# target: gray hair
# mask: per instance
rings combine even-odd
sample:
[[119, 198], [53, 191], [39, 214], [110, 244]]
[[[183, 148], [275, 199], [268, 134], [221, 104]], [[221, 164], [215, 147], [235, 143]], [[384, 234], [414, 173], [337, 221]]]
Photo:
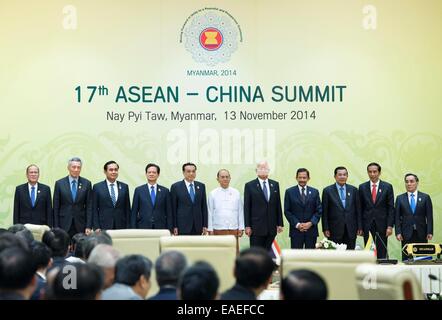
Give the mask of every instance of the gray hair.
[[181, 252], [172, 250], [165, 252], [159, 256], [155, 263], [156, 278], [157, 282], [160, 287], [166, 285], [177, 286], [179, 279], [181, 275], [187, 267], [187, 261], [185, 256]]
[[80, 162], [80, 166], [82, 166], [82, 160], [78, 157], [73, 157], [68, 160], [68, 165], [69, 167], [72, 163], [73, 162]]
[[88, 263], [92, 263], [100, 267], [105, 268], [113, 268], [116, 264], [121, 255], [120, 256], [120, 252], [111, 246], [106, 244], [98, 244], [92, 251], [88, 259]]

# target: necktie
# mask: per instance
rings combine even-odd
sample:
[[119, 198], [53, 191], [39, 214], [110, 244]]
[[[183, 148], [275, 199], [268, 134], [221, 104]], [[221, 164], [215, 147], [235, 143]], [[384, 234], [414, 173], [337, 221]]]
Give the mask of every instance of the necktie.
[[192, 203], [194, 203], [195, 199], [195, 194], [193, 186], [193, 184], [190, 184], [189, 187], [189, 193]]
[[305, 190], [305, 187], [302, 187], [301, 192], [301, 199], [304, 204], [306, 200]]
[[345, 208], [345, 202], [346, 198], [345, 197], [344, 188], [342, 187], [340, 187], [340, 196], [343, 207]]
[[150, 198], [151, 198], [152, 205], [155, 205], [155, 200], [156, 198], [154, 186], [151, 186]]
[[114, 207], [115, 207], [116, 201], [116, 196], [114, 188], [114, 184], [112, 183], [111, 182], [110, 187], [111, 187], [110, 192], [112, 202]]
[[77, 191], [76, 185], [77, 181], [76, 180], [72, 180], [72, 184], [71, 191], [73, 201], [75, 202]]
[[410, 196], [410, 205], [413, 215], [415, 214], [416, 206], [415, 197], [414, 199], [414, 195], [413, 192]]
[[33, 208], [35, 205], [35, 186], [31, 186], [31, 202]]
[[371, 194], [373, 203], [377, 202], [376, 201], [376, 184], [373, 184], [372, 190]]
[[263, 181], [263, 193], [267, 202], [269, 201], [268, 192], [266, 184], [266, 181]]

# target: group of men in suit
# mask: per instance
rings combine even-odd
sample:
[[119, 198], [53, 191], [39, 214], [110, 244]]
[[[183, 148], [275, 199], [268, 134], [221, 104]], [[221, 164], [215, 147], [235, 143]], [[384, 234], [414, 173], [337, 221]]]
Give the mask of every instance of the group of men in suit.
[[[145, 169], [147, 182], [135, 189], [132, 205], [130, 205], [128, 185], [118, 180], [119, 165], [114, 161], [108, 161], [104, 166], [105, 180], [92, 186], [90, 181], [80, 176], [82, 161], [78, 158], [71, 158], [68, 163], [69, 176], [56, 181], [52, 205], [50, 188], [38, 182], [39, 170], [36, 165], [29, 165], [26, 171], [28, 182], [16, 188], [14, 203], [14, 223], [24, 223], [43, 224], [64, 229], [72, 236], [77, 233], [123, 228], [168, 229], [175, 235], [197, 235], [213, 233], [207, 226], [219, 225], [219, 221], [229, 221], [225, 216], [212, 223], [212, 215], [208, 215], [205, 184], [195, 180], [197, 167], [192, 162], [182, 165], [184, 179], [173, 184], [170, 190], [157, 183], [161, 168], [155, 164], [148, 164]], [[370, 232], [375, 240], [378, 258], [387, 257], [387, 241], [395, 225], [397, 239], [404, 244], [412, 242], [425, 242], [432, 239], [433, 229], [432, 205], [430, 196], [417, 190], [419, 179], [415, 174], [405, 174], [405, 180], [407, 192], [397, 197], [395, 206], [392, 184], [380, 180], [381, 166], [371, 162], [366, 168], [370, 180], [357, 187], [347, 184], [348, 172], [345, 167], [337, 167], [334, 172], [335, 183], [323, 189], [321, 202], [318, 190], [308, 185], [310, 174], [306, 168], [298, 169], [296, 175], [297, 185], [286, 190], [284, 200], [284, 213], [290, 225], [291, 248], [314, 248], [319, 235], [317, 226], [322, 217], [322, 229], [325, 236], [335, 242], [347, 244], [347, 249], [354, 249], [357, 235], [364, 236], [364, 241], [368, 241]], [[218, 179], [224, 192], [212, 193], [211, 207], [218, 205], [222, 208], [208, 208], [216, 213], [241, 215], [240, 219], [230, 219], [229, 226], [225, 229], [230, 229], [232, 220], [238, 220], [233, 230], [237, 236], [242, 235], [242, 227], [250, 240], [250, 245], [270, 249], [276, 235], [283, 231], [283, 223], [280, 191], [278, 182], [269, 178], [270, 167], [266, 161], [261, 161], [256, 168], [257, 178], [247, 183], [244, 188], [244, 202], [237, 206], [239, 191], [229, 187], [230, 175], [226, 169], [218, 171]], [[230, 209], [233, 205], [239, 209]]]
[[52, 203], [50, 187], [38, 182], [39, 174], [39, 168], [35, 165], [30, 165], [26, 170], [28, 182], [16, 188], [14, 203], [14, 223], [22, 223], [43, 224], [64, 229], [71, 236], [77, 233], [84, 233], [89, 234], [94, 230], [98, 231], [102, 230], [130, 228], [169, 229], [176, 235], [207, 234], [207, 208], [205, 188], [204, 184], [194, 181], [196, 176], [196, 165], [189, 163], [183, 165], [184, 180], [178, 182], [172, 185], [171, 190], [156, 183], [160, 174], [160, 167], [155, 164], [148, 164], [145, 169], [146, 173], [147, 183], [136, 188], [131, 209], [129, 197], [129, 188], [127, 184], [117, 180], [119, 167], [115, 161], [108, 161], [103, 168], [106, 179], [92, 186], [90, 181], [80, 176], [82, 165], [81, 158], [71, 158], [68, 163], [68, 176], [56, 181]]
[[[306, 185], [310, 177], [308, 170], [303, 168], [298, 169], [296, 176], [298, 185], [288, 189], [285, 195], [285, 215], [291, 226], [290, 233], [292, 248], [315, 248], [316, 239], [318, 235], [317, 225], [322, 216], [322, 229], [325, 236], [334, 242], [346, 244], [348, 249], [354, 249], [357, 236], [363, 236], [366, 244], [371, 234], [375, 242], [378, 259], [385, 259], [388, 255], [387, 248], [389, 236], [393, 234], [393, 227], [395, 227], [396, 237], [404, 245], [410, 243], [425, 243], [433, 237], [433, 213], [431, 199], [429, 195], [417, 190], [419, 179], [414, 173], [407, 173], [404, 179], [407, 192], [398, 196], [394, 203], [394, 192], [391, 183], [380, 180], [381, 166], [377, 163], [370, 163], [366, 169], [370, 180], [357, 187], [347, 184], [348, 172], [345, 167], [337, 167], [334, 171], [335, 183], [323, 189], [321, 202], [318, 190]], [[403, 254], [403, 259], [407, 258]]]

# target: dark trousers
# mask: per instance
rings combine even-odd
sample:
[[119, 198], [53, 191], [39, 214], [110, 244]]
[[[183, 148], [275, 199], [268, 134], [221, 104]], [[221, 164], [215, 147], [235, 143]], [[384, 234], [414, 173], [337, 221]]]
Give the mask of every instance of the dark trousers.
[[356, 239], [356, 235], [349, 235], [349, 233], [347, 229], [347, 225], [346, 227], [345, 225], [344, 232], [341, 238], [337, 238], [331, 234], [330, 240], [338, 244], [346, 244], [347, 246], [347, 250], [353, 250], [355, 249]]
[[251, 235], [250, 238], [250, 247], [255, 247], [253, 246], [260, 247], [261, 247], [267, 250], [271, 250], [271, 248], [275, 235], [271, 235], [261, 236]]
[[178, 231], [180, 236], [181, 235], [200, 235], [202, 234], [202, 230], [197, 231], [195, 227], [195, 225], [193, 221], [192, 222], [192, 228], [189, 233], [180, 232], [180, 228]]
[[[403, 249], [404, 245], [411, 243], [426, 243], [429, 241], [425, 238], [420, 238], [416, 230], [413, 230], [413, 232], [411, 238], [407, 240], [405, 240], [401, 242], [402, 246]], [[408, 260], [408, 258], [406, 254], [402, 251], [402, 259], [403, 261]]]
[[317, 237], [315, 236], [309, 235], [304, 232], [302, 233], [293, 235], [290, 239], [291, 239], [291, 248], [294, 249], [315, 249]]
[[382, 231], [383, 232], [378, 232], [376, 228], [376, 223], [373, 221], [368, 231], [370, 232], [364, 232], [364, 245], [366, 245], [368, 241], [369, 237], [369, 233], [371, 233], [373, 240], [375, 243], [377, 255], [378, 260], [379, 259], [383, 259], [387, 258], [387, 253], [388, 239], [386, 236], [386, 230]]
[[79, 231], [76, 229], [74, 221], [72, 220], [70, 228], [68, 231], [68, 233], [71, 239], [75, 234], [80, 233], [84, 233], [85, 230]]

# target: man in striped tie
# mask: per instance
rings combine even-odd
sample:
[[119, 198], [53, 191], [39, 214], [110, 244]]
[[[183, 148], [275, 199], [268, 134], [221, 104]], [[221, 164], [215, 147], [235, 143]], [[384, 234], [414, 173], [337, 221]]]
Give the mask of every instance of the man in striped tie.
[[247, 183], [244, 188], [244, 211], [245, 231], [246, 235], [250, 237], [250, 246], [256, 246], [261, 247], [269, 251], [277, 234], [283, 231], [283, 225], [282, 210], [280, 194], [279, 183], [268, 178], [270, 171], [269, 165], [267, 161], [262, 161], [257, 164], [256, 170], [257, 178]]
[[104, 173], [107, 178], [103, 181], [98, 183], [93, 186], [93, 203], [94, 227], [98, 232], [102, 229], [106, 230], [115, 229], [123, 229], [128, 228], [129, 224], [130, 211], [129, 188], [127, 184], [117, 180], [119, 173], [119, 165], [114, 161], [107, 161], [104, 166]]

